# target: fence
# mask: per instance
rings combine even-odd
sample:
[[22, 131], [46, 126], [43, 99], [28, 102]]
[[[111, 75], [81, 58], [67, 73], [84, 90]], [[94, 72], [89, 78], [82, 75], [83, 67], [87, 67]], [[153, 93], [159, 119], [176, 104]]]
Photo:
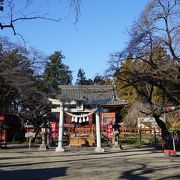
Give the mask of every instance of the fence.
[[120, 138], [122, 142], [133, 143], [145, 143], [150, 144], [150, 143], [155, 145], [159, 145], [161, 140], [161, 132], [159, 128], [131, 128], [121, 127], [120, 130]]
[[[160, 129], [156, 128], [133, 128], [121, 127], [120, 130], [120, 134], [125, 135], [133, 133], [148, 134], [160, 133]], [[66, 133], [69, 134], [93, 134], [95, 131], [95, 126], [89, 127], [91, 126], [76, 127], [68, 125], [68, 127], [66, 124], [65, 129]], [[108, 126], [101, 126], [101, 132], [108, 132]]]

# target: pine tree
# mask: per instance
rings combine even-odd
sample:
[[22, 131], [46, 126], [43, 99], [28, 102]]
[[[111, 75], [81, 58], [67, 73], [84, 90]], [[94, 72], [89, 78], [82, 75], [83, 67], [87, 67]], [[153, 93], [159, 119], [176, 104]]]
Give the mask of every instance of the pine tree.
[[78, 71], [77, 76], [76, 85], [85, 85], [86, 84], [86, 80], [85, 71], [84, 70], [80, 68]]
[[43, 87], [46, 92], [50, 93], [54, 92], [53, 93], [58, 91], [58, 86], [61, 85], [66, 85], [71, 84], [72, 80], [72, 71], [68, 68], [70, 67], [66, 65], [61, 61], [65, 58], [61, 51], [57, 51], [48, 57], [47, 61], [43, 75]]

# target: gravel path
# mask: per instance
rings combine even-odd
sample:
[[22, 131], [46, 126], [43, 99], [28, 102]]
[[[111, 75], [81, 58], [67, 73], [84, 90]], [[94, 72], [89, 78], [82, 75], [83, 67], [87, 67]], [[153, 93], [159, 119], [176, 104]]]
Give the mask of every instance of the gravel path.
[[55, 152], [54, 149], [45, 151], [39, 151], [37, 147], [34, 147], [30, 150], [27, 148], [20, 146], [5, 149], [0, 149], [0, 180], [35, 180], [33, 179], [42, 180], [58, 180], [56, 179], [65, 180], [108, 180], [125, 179], [129, 180], [164, 179], [180, 179], [180, 153], [179, 151], [175, 157], [167, 157], [160, 151], [155, 150], [152, 148], [142, 147], [144, 148], [135, 148], [129, 147], [125, 150], [117, 151], [113, 151], [109, 148], [106, 148], [104, 153], [95, 153], [92, 148], [79, 149], [81, 148], [66, 148], [66, 152]]

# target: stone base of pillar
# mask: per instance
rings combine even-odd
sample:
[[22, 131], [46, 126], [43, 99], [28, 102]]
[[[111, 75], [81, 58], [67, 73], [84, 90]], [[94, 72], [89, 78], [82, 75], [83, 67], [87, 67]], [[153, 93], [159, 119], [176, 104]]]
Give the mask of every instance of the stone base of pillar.
[[113, 145], [111, 149], [114, 150], [120, 150], [120, 146], [118, 145]]
[[53, 149], [52, 148], [49, 144], [45, 146], [47, 147], [45, 148], [49, 149]]
[[95, 150], [95, 152], [104, 152], [104, 149], [100, 147], [96, 147]]
[[58, 147], [54, 150], [57, 152], [64, 152], [65, 151], [64, 148], [60, 147]]
[[47, 145], [41, 144], [39, 148], [39, 150], [42, 150], [40, 151], [45, 150], [47, 149], [46, 146]]
[[122, 150], [122, 148], [120, 144], [119, 145], [117, 141], [115, 141], [112, 147], [112, 150]]

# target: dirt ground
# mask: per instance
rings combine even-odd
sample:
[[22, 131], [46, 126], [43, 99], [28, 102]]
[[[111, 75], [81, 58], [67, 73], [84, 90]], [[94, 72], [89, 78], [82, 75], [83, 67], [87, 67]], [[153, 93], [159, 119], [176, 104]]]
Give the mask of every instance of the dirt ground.
[[35, 180], [33, 179], [42, 180], [60, 180], [111, 180], [122, 179], [131, 180], [162, 179], [180, 179], [180, 151], [173, 157], [168, 157], [163, 154], [161, 150], [154, 150], [153, 148], [145, 147], [138, 148], [132, 147], [127, 147], [123, 150], [114, 150], [110, 148], [105, 148], [105, 153], [95, 153], [93, 148], [72, 148], [66, 147], [66, 152], [57, 152], [53, 149], [45, 151], [39, 151], [37, 147], [32, 147], [29, 151], [28, 147], [17, 145], [9, 145], [7, 149], [0, 149], [0, 180]]

